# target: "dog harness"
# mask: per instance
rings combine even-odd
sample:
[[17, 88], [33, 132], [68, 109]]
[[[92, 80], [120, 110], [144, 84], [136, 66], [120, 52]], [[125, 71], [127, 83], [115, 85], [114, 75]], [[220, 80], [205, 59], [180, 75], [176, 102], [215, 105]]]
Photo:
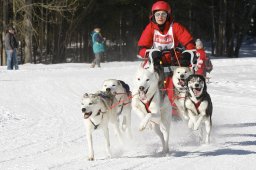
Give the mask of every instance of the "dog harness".
[[[93, 124], [95, 131], [97, 129], [100, 124], [96, 125], [90, 118], [90, 122]], [[101, 114], [99, 113], [104, 113], [106, 112], [101, 112], [101, 110], [102, 109], [100, 109], [97, 114], [96, 116], [99, 116]], [[102, 120], [103, 118], [103, 114], [102, 115]]]
[[[123, 98], [121, 97], [118, 103], [122, 104], [121, 105], [117, 105], [120, 107], [121, 107], [121, 108], [117, 115], [121, 115], [122, 111], [123, 111], [123, 107], [128, 104], [132, 102], [124, 103], [124, 102], [123, 103], [121, 99]], [[124, 101], [124, 100], [123, 100], [123, 101]]]
[[149, 107], [153, 98], [154, 98], [154, 95], [153, 95], [150, 100], [145, 103], [141, 100], [140, 100], [144, 105], [147, 112], [147, 113], [151, 113], [151, 110], [150, 112]]
[[[147, 113], [151, 113], [151, 110], [150, 112], [149, 107], [155, 95], [155, 93], [151, 98], [150, 100], [145, 103], [141, 100], [140, 100], [144, 105], [146, 109]], [[167, 95], [166, 91], [165, 90], [161, 92], [160, 90], [160, 99], [164, 99], [165, 95]]]
[[194, 102], [193, 102], [198, 112], [198, 109], [201, 103], [201, 101], [200, 101], [196, 103]]
[[[191, 100], [196, 108], [198, 113], [200, 111], [198, 109], [201, 103], [206, 97], [207, 96], [204, 96], [200, 99], [202, 100], [198, 100], [200, 101], [196, 103], [192, 100]], [[197, 98], [197, 97], [196, 96], [196, 98]]]

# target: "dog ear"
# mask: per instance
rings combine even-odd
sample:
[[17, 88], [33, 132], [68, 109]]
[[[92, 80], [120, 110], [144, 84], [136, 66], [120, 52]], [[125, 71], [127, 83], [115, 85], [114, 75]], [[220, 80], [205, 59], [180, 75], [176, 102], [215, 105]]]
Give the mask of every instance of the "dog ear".
[[192, 74], [188, 76], [185, 80], [185, 84], [188, 88], [188, 83], [190, 80], [192, 76]]
[[142, 62], [139, 66], [139, 69], [145, 69], [145, 66], [144, 68], [145, 64], [143, 63]]
[[117, 80], [117, 84], [120, 85], [121, 85], [121, 80]]
[[149, 72], [154, 73], [155, 72], [154, 67], [154, 65], [152, 61], [150, 64], [149, 62], [149, 69], [148, 67]]
[[207, 86], [206, 81], [204, 76], [200, 75], [200, 76], [204, 83], [204, 91], [207, 91]]
[[201, 75], [200, 74], [201, 79], [205, 82], [205, 77]]

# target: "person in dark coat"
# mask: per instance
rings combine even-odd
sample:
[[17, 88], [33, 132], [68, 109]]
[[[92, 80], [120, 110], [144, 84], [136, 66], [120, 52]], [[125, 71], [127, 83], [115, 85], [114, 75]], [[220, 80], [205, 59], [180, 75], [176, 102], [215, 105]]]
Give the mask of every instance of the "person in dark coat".
[[18, 44], [17, 40], [15, 36], [15, 29], [11, 26], [7, 29], [6, 33], [7, 31], [5, 38], [5, 49], [7, 57], [7, 70], [13, 70], [13, 69], [17, 70], [19, 69], [17, 59], [17, 52]]

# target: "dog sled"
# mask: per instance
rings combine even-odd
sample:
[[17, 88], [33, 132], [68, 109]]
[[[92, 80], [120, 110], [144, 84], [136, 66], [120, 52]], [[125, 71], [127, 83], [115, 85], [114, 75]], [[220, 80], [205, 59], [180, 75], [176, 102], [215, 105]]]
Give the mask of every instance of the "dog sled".
[[160, 77], [161, 83], [159, 83], [159, 88], [163, 91], [167, 93], [170, 101], [173, 108], [173, 113], [171, 113], [175, 116], [178, 116], [177, 112], [177, 108], [175, 102], [174, 103], [175, 97], [175, 95], [173, 83], [172, 79], [174, 70], [179, 67], [188, 67], [192, 68], [193, 73], [195, 73], [197, 69], [197, 61], [198, 57], [196, 54], [196, 50], [182, 50], [181, 48], [177, 48], [174, 50], [165, 50], [161, 51], [157, 49], [150, 49], [146, 51], [146, 56], [143, 64], [145, 68], [153, 62], [155, 71], [158, 72], [158, 73]]

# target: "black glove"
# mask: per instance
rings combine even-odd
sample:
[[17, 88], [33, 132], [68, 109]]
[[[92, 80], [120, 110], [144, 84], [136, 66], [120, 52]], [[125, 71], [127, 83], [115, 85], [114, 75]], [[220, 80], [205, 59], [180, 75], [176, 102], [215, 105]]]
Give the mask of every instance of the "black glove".
[[199, 56], [197, 56], [196, 52], [192, 52], [194, 53], [193, 61], [192, 61], [194, 65], [196, 65], [198, 61]]
[[162, 54], [160, 51], [153, 51], [152, 54], [152, 59], [154, 63], [155, 66], [160, 65]]
[[[188, 52], [184, 52], [184, 54], [183, 52], [180, 58], [180, 63], [182, 67], [187, 67], [191, 64], [197, 64], [197, 60], [198, 58], [195, 52], [193, 52], [193, 56], [190, 56], [192, 55]], [[191, 57], [193, 57], [193, 59], [192, 63], [191, 62]]]
[[183, 67], [188, 67], [191, 63], [190, 62], [191, 58], [191, 54], [186, 52], [184, 54], [183, 52], [181, 56], [180, 57], [180, 65]]

